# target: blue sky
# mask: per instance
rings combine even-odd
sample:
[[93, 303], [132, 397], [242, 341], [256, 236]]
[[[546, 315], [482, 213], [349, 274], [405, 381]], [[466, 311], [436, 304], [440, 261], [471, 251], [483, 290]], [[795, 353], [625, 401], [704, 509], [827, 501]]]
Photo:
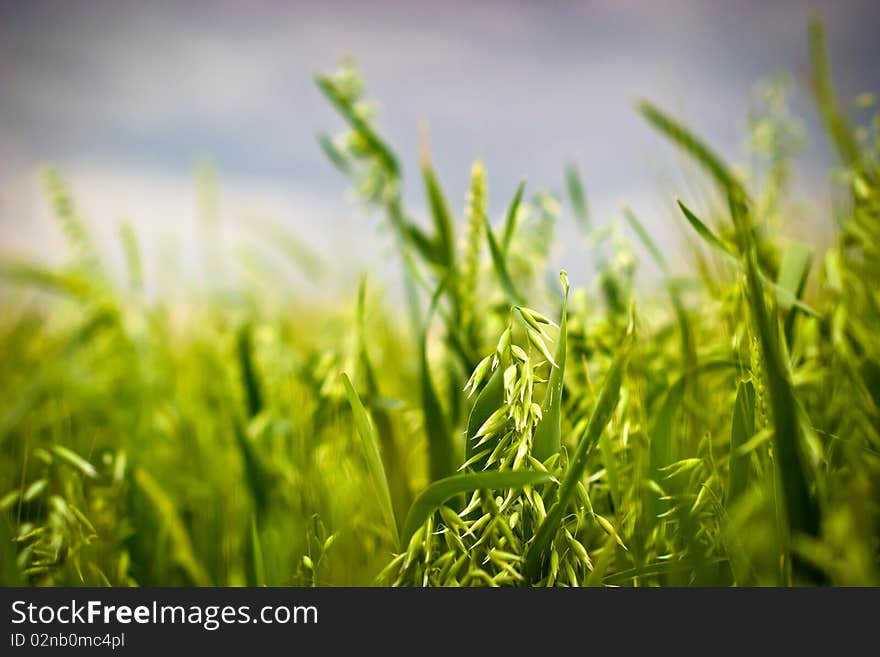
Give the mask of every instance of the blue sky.
[[[825, 17], [837, 85], [846, 96], [880, 89], [880, 4], [869, 2], [431, 2], [49, 2], [0, 2], [0, 251], [55, 257], [60, 243], [33, 175], [42, 164], [57, 165], [70, 181], [84, 214], [111, 250], [114, 225], [123, 216], [134, 222], [155, 262], [167, 241], [186, 259], [196, 238], [193, 163], [200, 156], [214, 161], [221, 184], [224, 222], [233, 226], [232, 243], [247, 233], [248, 217], [264, 216], [289, 226], [320, 251], [338, 253], [348, 272], [380, 266], [389, 252], [377, 218], [364, 214], [346, 193], [346, 184], [324, 159], [314, 140], [318, 129], [338, 130], [340, 123], [314, 88], [313, 73], [332, 68], [343, 54], [356, 56], [372, 95], [381, 102], [380, 126], [403, 160], [409, 204], [418, 214], [423, 208], [416, 168], [419, 120], [430, 123], [435, 161], [453, 205], [463, 206], [470, 162], [476, 155], [485, 159], [490, 177], [491, 204], [497, 216], [523, 177], [532, 189], [561, 190], [563, 162], [576, 159], [585, 178], [595, 218], [607, 221], [627, 202], [670, 249], [679, 240], [680, 230], [665, 210], [668, 198], [682, 190], [662, 188], [663, 171], [675, 170], [676, 161], [633, 111], [634, 100], [645, 96], [681, 116], [731, 160], [742, 160], [749, 90], [756, 81], [780, 71], [790, 72], [796, 84], [792, 107], [803, 119], [810, 139], [795, 187], [808, 203], [808, 226], [822, 226], [824, 169], [831, 161], [806, 92], [808, 68], [806, 25], [810, 15]], [[572, 225], [562, 222], [555, 263], [588, 274]]]

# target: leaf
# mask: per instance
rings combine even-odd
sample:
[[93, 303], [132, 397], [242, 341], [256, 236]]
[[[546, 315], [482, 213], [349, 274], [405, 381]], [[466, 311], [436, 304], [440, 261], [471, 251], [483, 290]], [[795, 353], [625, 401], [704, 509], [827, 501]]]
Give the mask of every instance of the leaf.
[[809, 35], [812, 65], [813, 90], [820, 113], [842, 162], [848, 166], [856, 168], [860, 159], [858, 143], [849, 121], [838, 105], [832, 81], [829, 62], [822, 23], [818, 20], [813, 20], [809, 27]]
[[402, 535], [401, 545], [407, 545], [412, 536], [424, 523], [433, 512], [449, 499], [457, 495], [483, 489], [495, 490], [519, 488], [543, 483], [551, 479], [550, 474], [533, 471], [520, 470], [516, 471], [507, 470], [505, 471], [489, 471], [474, 473], [457, 474], [434, 482], [422, 491], [416, 498], [407, 516]]
[[151, 503], [168, 532], [172, 546], [172, 558], [187, 573], [194, 586], [210, 586], [210, 580], [206, 572], [195, 558], [190, 538], [185, 525], [178, 514], [175, 503], [171, 497], [165, 492], [157, 481], [145, 470], [141, 468], [137, 468], [134, 473], [134, 481]]
[[715, 181], [728, 195], [741, 199], [747, 197], [741, 185], [719, 156], [687, 128], [649, 102], [643, 100], [638, 103], [637, 108], [642, 115], [651, 125], [664, 134], [689, 154], [708, 171]]
[[554, 537], [586, 467], [587, 454], [606, 427], [619, 401], [623, 372], [629, 348], [619, 351], [607, 373], [584, 435], [578, 444], [573, 455], [559, 489], [558, 498], [539, 527], [526, 553], [523, 573], [529, 581], [536, 581]]
[[753, 249], [746, 256], [746, 271], [753, 322], [759, 338], [764, 359], [767, 384], [769, 391], [774, 424], [774, 450], [783, 492], [782, 496], [788, 525], [792, 532], [818, 536], [820, 524], [820, 515], [818, 506], [811, 494], [801, 451], [801, 431], [794, 394], [789, 377], [788, 369], [782, 355], [774, 320], [766, 307], [763, 288], [760, 281], [756, 256]]
[[391, 533], [394, 545], [398, 550], [400, 545], [397, 526], [393, 510], [390, 493], [376, 438], [373, 432], [369, 417], [347, 375], [342, 373], [342, 377], [357, 429], [363, 445], [370, 477], [375, 491], [379, 500], [381, 510]]
[[755, 434], [755, 390], [751, 381], [742, 381], [738, 385], [731, 427], [731, 433], [729, 467], [729, 478], [726, 503], [728, 507], [733, 504], [746, 488], [750, 456], [742, 453], [740, 448]]
[[518, 215], [526, 184], [525, 181], [521, 181], [509, 206], [507, 211], [501, 245], [505, 255], [509, 248], [516, 226]]
[[[720, 240], [682, 201], [677, 199], [677, 203], [688, 221], [705, 242], [742, 271], [746, 270], [737, 254]], [[796, 307], [811, 317], [822, 319], [821, 315], [814, 309], [801, 301], [790, 291], [767, 278], [762, 272], [758, 271], [757, 275], [762, 285], [770, 289], [774, 292], [781, 307], [786, 308]]]
[[576, 221], [584, 235], [588, 234], [590, 230], [590, 225], [588, 208], [584, 189], [579, 171], [575, 163], [566, 164], [565, 173], [566, 187]]
[[252, 443], [240, 421], [237, 418], [233, 420], [235, 440], [241, 456], [244, 468], [244, 476], [256, 508], [259, 513], [265, 512], [270, 498], [271, 480]]
[[[478, 396], [475, 402], [468, 419], [466, 434], [466, 447], [465, 460], [469, 461], [474, 457], [478, 431], [486, 421], [504, 402], [503, 367], [499, 364], [494, 371], [486, 385]], [[497, 437], [483, 444], [483, 449], [487, 448], [486, 457], [497, 444]], [[473, 463], [474, 469], [483, 469], [486, 458]]]
[[388, 412], [406, 406], [401, 402], [382, 397], [378, 380], [367, 350], [365, 313], [367, 284], [364, 276], [359, 285], [357, 312], [358, 347], [359, 362], [365, 383], [368, 402], [381, 448], [381, 454], [385, 470], [389, 477], [389, 484], [397, 520], [402, 520], [411, 500], [411, 492], [403, 459], [395, 439], [394, 428]]
[[244, 323], [238, 331], [236, 343], [241, 379], [244, 388], [248, 417], [253, 418], [260, 413], [263, 407], [262, 394], [253, 356], [252, 330], [249, 323]]
[[556, 348], [555, 357], [557, 367], [551, 368], [550, 374], [542, 406], [542, 417], [536, 428], [533, 439], [532, 455], [541, 462], [559, 452], [561, 443], [561, 401], [564, 383], [564, 378], [567, 349], [567, 307], [569, 288], [567, 274], [563, 271], [560, 276], [564, 292], [559, 331]]
[[451, 215], [441, 187], [431, 163], [426, 157], [422, 164], [422, 173], [431, 213], [434, 223], [442, 263], [446, 268], [451, 268], [454, 262], [455, 250], [455, 242]]
[[[777, 279], [777, 283], [780, 289], [785, 290], [792, 298], [800, 300], [808, 277], [812, 262], [812, 250], [804, 244], [793, 243], [788, 246], [784, 252]], [[786, 315], [784, 328], [787, 344], [791, 345], [794, 335], [794, 324], [796, 317], [795, 308], [785, 307], [780, 298], [780, 306], [791, 311]]]
[[420, 350], [420, 378], [421, 398], [424, 420], [424, 427], [427, 434], [430, 477], [432, 481], [446, 476], [455, 471], [454, 460], [454, 447], [444, 412], [430, 374], [427, 352], [428, 331], [433, 313], [449, 279], [448, 275], [434, 293], [422, 331]]
[[510, 305], [523, 305], [523, 298], [518, 291], [508, 272], [505, 260], [505, 254], [499, 246], [493, 232], [487, 216], [484, 213], [483, 218], [493, 266]]
[[681, 200], [676, 199], [677, 204], [682, 211], [686, 219], [702, 239], [711, 247], [719, 253], [729, 259], [735, 264], [739, 264], [739, 259], [736, 253], [719, 239], [706, 224], [704, 224]]
[[681, 337], [681, 347], [683, 363], [686, 370], [690, 370], [696, 367], [697, 362], [695, 345], [694, 345], [686, 308], [681, 295], [680, 285], [671, 278], [667, 263], [659, 248], [633, 212], [628, 208], [624, 208], [624, 215], [628, 222], [662, 271], [666, 279], [666, 284], [677, 320]]

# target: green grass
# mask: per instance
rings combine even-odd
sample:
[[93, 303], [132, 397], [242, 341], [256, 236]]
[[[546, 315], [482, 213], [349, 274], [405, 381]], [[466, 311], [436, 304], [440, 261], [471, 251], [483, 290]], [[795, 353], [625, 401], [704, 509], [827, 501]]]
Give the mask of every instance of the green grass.
[[[0, 584], [99, 585], [699, 586], [880, 585], [880, 118], [858, 129], [834, 91], [820, 25], [811, 26], [816, 106], [840, 159], [828, 181], [835, 188], [829, 240], [809, 242], [787, 190], [792, 126], [776, 88], [766, 113], [751, 116], [754, 171], [742, 173], [683, 123], [646, 101], [635, 109], [695, 166], [688, 188], [666, 190], [692, 248], [685, 256], [661, 250], [645, 223], [628, 208], [606, 223], [589, 211], [586, 185], [572, 162], [559, 173], [569, 201], [521, 185], [498, 191], [509, 203], [503, 216], [489, 217], [489, 175], [479, 160], [473, 165], [468, 196], [459, 207], [448, 199], [424, 145], [419, 170], [429, 215], [420, 223], [406, 205], [401, 161], [382, 134], [352, 62], [316, 82], [348, 127], [338, 136], [319, 135], [319, 146], [385, 223], [403, 275], [404, 314], [365, 277], [344, 303], [300, 302], [256, 266], [234, 291], [197, 288], [151, 296], [137, 233], [126, 223], [118, 229], [126, 276], [114, 276], [58, 171], [44, 176], [48, 197], [70, 249], [59, 268], [6, 256], [0, 264], [5, 309], [0, 321]], [[581, 256], [597, 266], [594, 281], [556, 281], [547, 264], [557, 221], [573, 221], [586, 242]], [[204, 165], [199, 170], [205, 270], [212, 276], [243, 265], [224, 259], [216, 239], [219, 217], [214, 177]], [[316, 253], [279, 226], [257, 226], [297, 272], [321, 284], [337, 255]], [[636, 287], [638, 245], [661, 271], [656, 288]]]

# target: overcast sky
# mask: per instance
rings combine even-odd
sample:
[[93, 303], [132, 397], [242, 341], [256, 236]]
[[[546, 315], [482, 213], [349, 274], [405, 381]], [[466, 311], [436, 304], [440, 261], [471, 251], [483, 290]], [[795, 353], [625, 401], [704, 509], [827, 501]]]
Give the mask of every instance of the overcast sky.
[[[749, 89], [759, 80], [782, 70], [792, 74], [797, 85], [792, 104], [810, 133], [810, 146], [800, 163], [799, 189], [820, 201], [812, 210], [821, 220], [822, 173], [830, 159], [806, 93], [808, 62], [806, 27], [810, 15], [824, 16], [837, 85], [846, 96], [880, 89], [880, 2], [619, 1], [583, 2], [202, 2], [0, 1], [0, 252], [22, 252], [54, 257], [61, 241], [48, 216], [35, 173], [41, 165], [56, 164], [70, 181], [85, 216], [106, 239], [121, 216], [131, 219], [155, 259], [163, 240], [178, 244], [185, 259], [195, 238], [193, 164], [201, 156], [214, 161], [221, 184], [224, 221], [240, 223], [255, 214], [285, 223], [322, 252], [336, 251], [351, 269], [373, 267], [385, 257], [387, 237], [377, 232], [378, 218], [364, 215], [346, 194], [346, 183], [324, 159], [314, 139], [318, 129], [338, 130], [340, 123], [313, 86], [314, 72], [331, 69], [346, 52], [357, 58], [371, 94], [381, 102], [380, 127], [403, 160], [409, 203], [416, 212], [423, 208], [416, 172], [418, 120], [430, 123], [435, 162], [454, 206], [463, 206], [470, 161], [480, 155], [488, 165], [491, 204], [497, 216], [523, 177], [532, 189], [561, 190], [562, 164], [571, 158], [580, 164], [597, 221], [609, 220], [624, 201], [632, 206], [666, 245], [677, 239], [678, 230], [660, 210], [676, 189], [660, 190], [658, 169], [670, 165], [669, 150], [633, 112], [633, 101], [644, 96], [680, 115], [731, 160], [742, 160]], [[587, 272], [571, 224], [564, 222], [555, 260], [572, 271]]]

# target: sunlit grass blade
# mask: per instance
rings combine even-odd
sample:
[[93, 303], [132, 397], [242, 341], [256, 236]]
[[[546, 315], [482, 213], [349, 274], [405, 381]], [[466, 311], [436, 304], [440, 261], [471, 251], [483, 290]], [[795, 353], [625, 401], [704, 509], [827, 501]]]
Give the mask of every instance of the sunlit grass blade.
[[806, 470], [801, 451], [801, 431], [794, 394], [789, 377], [788, 367], [783, 360], [777, 332], [772, 325], [776, 321], [766, 306], [763, 287], [759, 279], [757, 260], [752, 251], [746, 258], [746, 272], [749, 294], [749, 300], [755, 329], [761, 345], [774, 423], [774, 446], [777, 465], [782, 488], [787, 523], [792, 532], [814, 536], [818, 534], [820, 521], [819, 508], [810, 491]]
[[[475, 456], [475, 445], [478, 439], [477, 432], [486, 421], [502, 404], [504, 400], [503, 368], [500, 364], [492, 374], [486, 385], [477, 397], [468, 419], [466, 434], [466, 445], [465, 458], [467, 462]], [[488, 448], [491, 452], [497, 443], [497, 437], [481, 446], [483, 450]], [[477, 470], [482, 469], [485, 459], [481, 461], [474, 463], [473, 468]]]
[[134, 473], [134, 480], [137, 486], [151, 503], [156, 512], [158, 518], [167, 531], [171, 543], [173, 560], [188, 576], [194, 586], [211, 586], [210, 578], [196, 558], [187, 528], [178, 514], [174, 500], [148, 472], [141, 468], [137, 468]]
[[342, 378], [348, 399], [363, 446], [368, 468], [369, 475], [378, 499], [382, 513], [385, 519], [392, 537], [393, 544], [399, 548], [400, 541], [389, 488], [377, 441], [368, 414], [347, 375], [342, 373]]
[[514, 234], [516, 229], [519, 212], [526, 184], [523, 180], [518, 186], [506, 213], [501, 245], [503, 252], [507, 253]]
[[584, 235], [588, 234], [590, 229], [590, 219], [586, 195], [580, 173], [576, 164], [570, 161], [565, 168], [565, 174], [566, 188], [576, 222]]
[[406, 510], [411, 502], [411, 492], [404, 460], [396, 442], [393, 424], [387, 410], [374, 402], [382, 396], [379, 381], [367, 349], [365, 320], [367, 284], [365, 276], [360, 282], [357, 309], [358, 347], [359, 362], [362, 370], [370, 408], [381, 447], [381, 455], [388, 478], [393, 504], [398, 520], [403, 521]]
[[[798, 300], [802, 298], [803, 293], [812, 263], [812, 250], [804, 244], [792, 243], [785, 249], [780, 267], [777, 282], [779, 288], [786, 291], [792, 297]], [[791, 345], [794, 335], [794, 325], [796, 317], [795, 309], [785, 307], [780, 297], [780, 306], [789, 311], [785, 319], [784, 327], [787, 344]]]
[[607, 373], [593, 410], [585, 433], [580, 440], [573, 454], [560, 486], [557, 499], [538, 528], [534, 538], [526, 551], [523, 573], [530, 582], [537, 579], [547, 555], [547, 551], [571, 502], [577, 486], [585, 470], [588, 453], [608, 424], [619, 400], [625, 364], [629, 351], [624, 347], [617, 355]]
[[543, 462], [552, 455], [559, 453], [561, 441], [561, 400], [563, 391], [565, 368], [567, 353], [567, 323], [569, 284], [567, 274], [564, 270], [560, 275], [564, 295], [555, 354], [555, 359], [557, 366], [552, 368], [550, 374], [542, 406], [542, 416], [535, 431], [533, 439], [532, 455], [538, 460]]
[[458, 474], [434, 482], [422, 491], [416, 498], [408, 514], [401, 537], [401, 545], [407, 545], [411, 537], [430, 515], [449, 499], [461, 494], [483, 489], [498, 490], [518, 488], [540, 484], [550, 480], [550, 474], [532, 471], [512, 471], [508, 470]]
[[717, 184], [729, 195], [733, 195], [740, 199], [745, 199], [746, 195], [740, 183], [718, 155], [687, 128], [676, 120], [649, 102], [644, 100], [639, 102], [637, 106], [638, 110], [651, 125], [664, 134], [691, 156], [708, 171]]
[[428, 443], [429, 473], [431, 481], [445, 477], [455, 471], [455, 448], [443, 408], [441, 404], [432, 379], [428, 359], [428, 336], [431, 320], [440, 298], [449, 280], [448, 276], [438, 287], [433, 296], [423, 328], [420, 344], [420, 384], [424, 426]]
[[[745, 270], [742, 260], [732, 249], [718, 238], [707, 225], [694, 214], [682, 201], [677, 199], [677, 203], [688, 222], [706, 243], [741, 271]], [[781, 307], [788, 308], [795, 307], [812, 317], [822, 320], [822, 315], [812, 307], [798, 299], [791, 291], [769, 279], [758, 269], [757, 276], [762, 285], [770, 289], [774, 292]]]
[[484, 224], [491, 257], [495, 271], [504, 292], [510, 305], [523, 305], [524, 301], [522, 296], [517, 289], [507, 269], [504, 252], [498, 244], [496, 238], [486, 215], [484, 215]]
[[809, 36], [812, 66], [812, 81], [814, 94], [824, 123], [841, 160], [849, 166], [856, 166], [860, 159], [858, 143], [848, 119], [839, 106], [832, 82], [830, 65], [826, 47], [824, 31], [821, 21], [814, 19], [809, 25]]
[[729, 474], [726, 501], [727, 506], [731, 506], [746, 489], [751, 455], [741, 453], [741, 447], [747, 443], [755, 433], [755, 390], [751, 381], [743, 381], [738, 384], [731, 427], [731, 433], [729, 463]]
[[442, 264], [447, 268], [451, 268], [454, 264], [455, 252], [455, 240], [452, 217], [441, 186], [437, 178], [429, 156], [425, 153], [422, 158], [422, 176], [435, 229]]

